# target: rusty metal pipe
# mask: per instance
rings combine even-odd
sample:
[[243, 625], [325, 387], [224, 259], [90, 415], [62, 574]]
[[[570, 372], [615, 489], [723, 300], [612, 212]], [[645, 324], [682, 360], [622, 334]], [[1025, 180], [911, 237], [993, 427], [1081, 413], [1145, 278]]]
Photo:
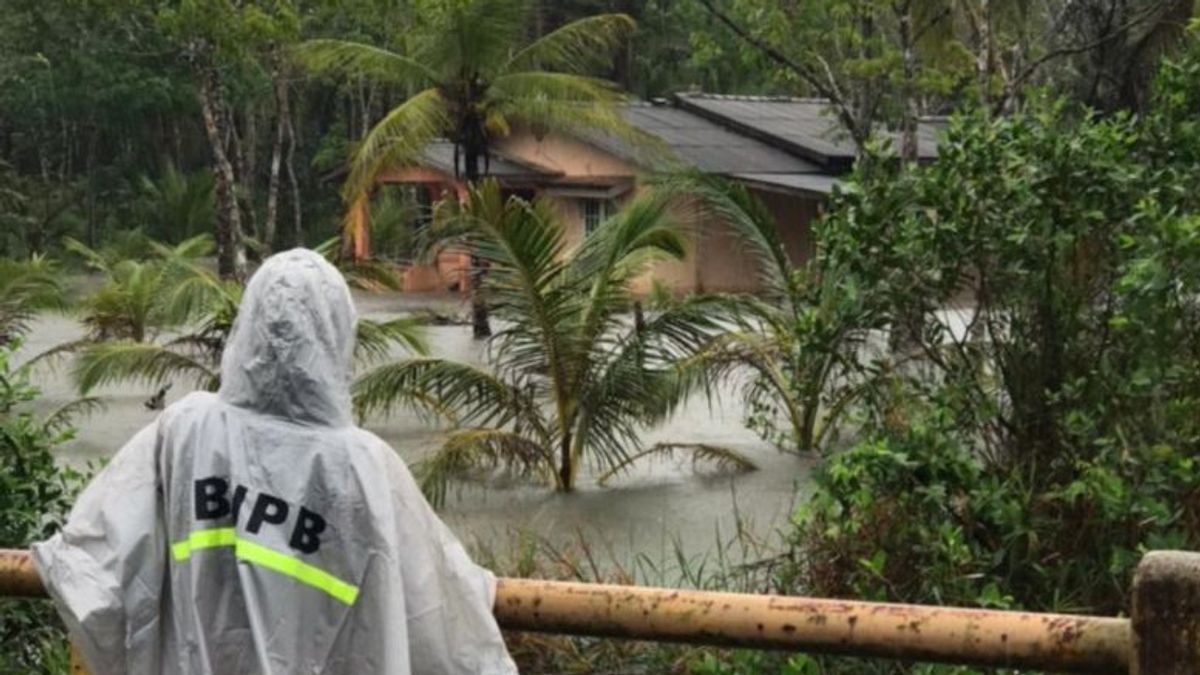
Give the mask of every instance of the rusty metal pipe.
[[[494, 611], [501, 626], [507, 630], [798, 651], [1062, 671], [1101, 672], [1128, 671], [1131, 659], [1131, 626], [1127, 619], [850, 601], [503, 578], [499, 580]], [[27, 551], [0, 550], [0, 596], [44, 596], [44, 590]]]
[[0, 597], [45, 597], [46, 593], [41, 580], [34, 567], [31, 554], [24, 550], [0, 549]]
[[516, 579], [500, 579], [494, 613], [504, 629], [635, 639], [985, 665], [1032, 668], [1052, 671], [1127, 672], [1130, 661], [1131, 633], [1128, 619], [879, 603]]

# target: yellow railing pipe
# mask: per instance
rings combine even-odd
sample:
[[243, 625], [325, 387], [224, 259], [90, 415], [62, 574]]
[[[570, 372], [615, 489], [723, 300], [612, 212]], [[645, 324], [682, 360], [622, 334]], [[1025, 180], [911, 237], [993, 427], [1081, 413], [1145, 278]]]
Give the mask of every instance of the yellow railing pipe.
[[[770, 649], [1059, 671], [1158, 673], [1200, 672], [1200, 554], [1156, 551], [1145, 556], [1134, 582], [1134, 615], [1131, 619], [807, 598], [505, 578], [499, 580], [494, 612], [500, 625], [507, 630]], [[45, 594], [27, 551], [0, 550], [0, 596], [40, 596]]]
[[515, 579], [500, 579], [494, 613], [502, 627], [512, 630], [797, 651], [1065, 671], [1106, 672], [1127, 670], [1131, 657], [1130, 623], [1127, 619], [835, 600], [796, 597]]

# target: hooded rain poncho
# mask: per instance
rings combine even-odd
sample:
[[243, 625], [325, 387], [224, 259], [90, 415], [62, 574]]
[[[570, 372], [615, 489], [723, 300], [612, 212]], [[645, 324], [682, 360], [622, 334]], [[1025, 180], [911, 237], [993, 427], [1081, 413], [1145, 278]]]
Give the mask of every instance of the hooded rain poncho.
[[250, 281], [223, 357], [220, 393], [193, 393], [167, 408], [158, 419], [135, 435], [81, 495], [61, 533], [33, 548], [36, 566], [95, 675], [501, 674], [516, 673], [492, 614], [495, 577], [475, 564], [426, 502], [405, 465], [387, 444], [352, 423], [349, 389], [356, 314], [341, 273], [312, 251], [294, 250], [270, 258]]

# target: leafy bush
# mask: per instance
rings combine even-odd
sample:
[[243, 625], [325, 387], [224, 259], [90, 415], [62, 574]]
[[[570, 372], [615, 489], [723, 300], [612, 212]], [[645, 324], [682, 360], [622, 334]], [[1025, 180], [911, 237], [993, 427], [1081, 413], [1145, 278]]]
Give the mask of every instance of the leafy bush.
[[859, 442], [820, 472], [817, 493], [796, 517], [796, 562], [787, 583], [810, 592], [892, 600], [1111, 613], [1123, 612], [1134, 568], [1145, 549], [1200, 547], [1200, 299], [1200, 224], [1194, 187], [1200, 176], [1196, 124], [1177, 107], [1195, 97], [1196, 68], [1173, 63], [1159, 79], [1158, 109], [1143, 119], [1074, 115], [1060, 103], [1037, 103], [1030, 112], [999, 120], [969, 114], [952, 122], [935, 165], [907, 168], [883, 155], [862, 164], [820, 228], [821, 264], [851, 276], [895, 335], [891, 357], [871, 365], [875, 374], [861, 398]]
[[[53, 450], [74, 436], [74, 430], [68, 426], [71, 416], [88, 403], [70, 405], [45, 417], [36, 416], [30, 409], [39, 396], [38, 390], [31, 386], [26, 371], [12, 366], [13, 355], [18, 345], [0, 346], [0, 548], [27, 548], [30, 543], [47, 538], [61, 526], [85, 478], [78, 471], [56, 465]], [[11, 673], [65, 672], [66, 634], [51, 605], [43, 601], [6, 601], [0, 602], [0, 672]]]

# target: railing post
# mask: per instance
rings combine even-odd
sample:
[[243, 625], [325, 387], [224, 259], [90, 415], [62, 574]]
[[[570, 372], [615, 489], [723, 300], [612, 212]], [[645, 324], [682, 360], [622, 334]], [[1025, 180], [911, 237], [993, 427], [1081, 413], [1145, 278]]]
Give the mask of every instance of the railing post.
[[73, 642], [70, 646], [70, 656], [69, 671], [70, 675], [91, 675], [82, 656], [82, 652]]
[[1134, 578], [1132, 608], [1133, 648], [1132, 675], [1176, 675], [1200, 673], [1200, 553], [1177, 551], [1155, 551], [1147, 554], [1140, 563]]

